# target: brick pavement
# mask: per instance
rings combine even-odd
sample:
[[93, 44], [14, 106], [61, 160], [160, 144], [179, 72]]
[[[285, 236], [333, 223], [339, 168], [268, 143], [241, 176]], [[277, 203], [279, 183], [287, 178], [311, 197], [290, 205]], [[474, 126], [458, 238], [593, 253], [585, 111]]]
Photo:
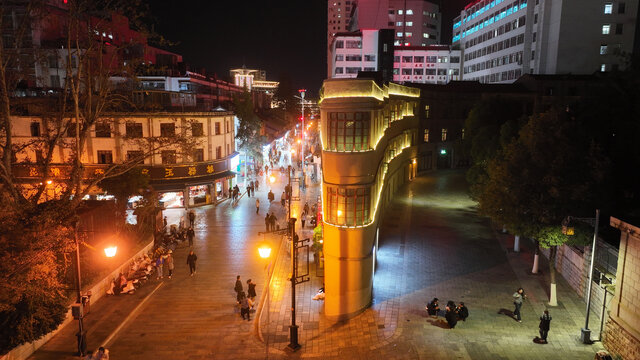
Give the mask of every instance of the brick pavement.
[[[255, 314], [251, 322], [240, 320], [232, 288], [236, 273], [258, 282], [258, 297], [263, 298], [265, 279], [265, 263], [257, 258], [256, 246], [263, 239], [254, 234], [264, 229], [264, 209], [257, 217], [253, 198], [244, 198], [235, 206], [229, 202], [197, 209], [195, 250], [199, 257], [197, 275], [191, 278], [182, 258], [186, 257], [186, 249], [176, 251], [176, 275], [159, 289], [132, 322], [125, 326], [109, 345], [113, 359], [143, 359], [160, 357], [182, 359], [265, 359], [265, 343], [258, 339], [269, 340], [269, 359], [560, 359], [592, 359], [600, 344], [589, 346], [580, 344], [578, 338], [584, 315], [584, 304], [560, 277], [558, 285], [559, 306], [551, 309], [552, 321], [548, 345], [537, 345], [531, 341], [537, 334], [537, 318], [543, 309], [547, 289], [547, 276], [529, 276], [532, 257], [531, 250], [525, 248], [521, 254], [508, 253], [510, 237], [495, 233], [486, 221], [476, 215], [474, 204], [466, 197], [463, 173], [445, 171], [421, 176], [396, 195], [381, 223], [380, 239], [372, 307], [348, 321], [334, 322], [323, 317], [323, 302], [310, 300], [323, 281], [312, 272], [311, 281], [297, 286], [297, 309], [302, 349], [292, 354], [283, 350], [288, 342], [290, 290], [287, 278], [290, 258], [286, 247], [279, 248], [270, 290], [269, 323], [266, 322], [266, 311]], [[451, 331], [439, 320], [428, 318], [424, 310], [425, 303], [436, 295], [444, 304], [448, 299], [467, 302], [471, 314], [468, 320]], [[118, 325], [133, 306], [120, 302], [134, 297], [103, 298], [94, 307], [93, 312], [102, 314], [94, 326], [104, 333], [89, 335], [96, 341]], [[34, 359], [65, 359], [52, 346], [75, 348], [72, 325], [34, 355]], [[523, 307], [523, 323], [518, 323], [498, 311], [512, 309], [511, 294], [522, 285], [530, 297]], [[259, 197], [265, 206], [268, 188], [263, 181]], [[256, 332], [255, 315], [261, 315], [260, 338]], [[273, 210], [284, 216], [284, 209], [274, 201]], [[308, 195], [315, 199], [317, 187], [309, 190]], [[277, 200], [282, 188], [274, 187]], [[543, 260], [540, 265], [544, 272], [546, 264]]]

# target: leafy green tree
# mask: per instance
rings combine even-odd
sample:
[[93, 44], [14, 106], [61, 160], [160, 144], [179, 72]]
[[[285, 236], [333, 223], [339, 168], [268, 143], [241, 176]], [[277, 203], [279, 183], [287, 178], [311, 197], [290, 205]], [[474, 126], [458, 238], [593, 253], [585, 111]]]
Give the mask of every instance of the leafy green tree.
[[234, 99], [234, 109], [239, 120], [239, 124], [236, 136], [239, 148], [244, 150], [249, 156], [260, 159], [262, 155], [262, 146], [264, 142], [264, 137], [260, 133], [262, 122], [255, 113], [251, 95], [249, 92], [245, 91], [240, 95], [236, 96]]
[[[565, 216], [572, 214], [582, 215], [590, 213], [595, 207], [598, 192], [610, 163], [598, 145], [593, 142], [585, 133], [581, 123], [565, 111], [553, 109], [548, 112], [532, 116], [516, 138], [503, 147], [493, 158], [488, 161], [486, 181], [475, 188], [480, 213], [501, 224], [506, 224], [507, 228], [519, 234], [538, 239], [544, 247], [550, 247], [553, 254], [557, 251], [556, 247], [567, 240], [548, 228], [558, 228]], [[552, 299], [555, 299], [555, 263], [550, 261], [550, 269], [552, 284]]]

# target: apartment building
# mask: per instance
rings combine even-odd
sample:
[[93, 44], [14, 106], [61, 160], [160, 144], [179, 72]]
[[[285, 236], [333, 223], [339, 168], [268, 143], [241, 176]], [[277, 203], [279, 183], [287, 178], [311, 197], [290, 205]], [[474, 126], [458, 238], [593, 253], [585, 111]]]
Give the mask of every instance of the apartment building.
[[620, 55], [633, 52], [638, 0], [624, 1], [511, 0], [479, 0], [468, 4], [454, 21], [452, 44], [463, 51], [463, 80], [475, 80], [488, 83], [511, 83], [524, 74], [589, 74], [599, 71], [609, 71], [622, 68], [626, 60]]
[[452, 49], [450, 45], [430, 45], [425, 47], [415, 47], [411, 46], [403, 47], [395, 47], [394, 55], [393, 76], [393, 81], [400, 83], [448, 84], [451, 81], [461, 80], [461, 51]]
[[384, 30], [363, 30], [355, 32], [347, 32], [335, 34], [333, 43], [330, 46], [330, 78], [356, 78], [359, 72], [365, 72], [382, 71], [384, 79], [391, 80], [393, 55], [392, 34], [391, 30], [386, 29]]
[[[235, 168], [238, 157], [235, 146], [234, 114], [230, 112], [146, 112], [142, 113], [116, 113], [108, 115], [93, 127], [86, 142], [85, 150], [81, 157], [85, 170], [84, 176], [89, 179], [118, 164], [135, 161], [144, 173], [148, 175], [150, 184], [161, 196], [160, 201], [166, 207], [185, 207], [213, 203], [221, 199], [232, 185], [235, 174], [231, 170]], [[47, 190], [47, 198], [53, 198], [63, 191], [64, 178], [68, 177], [69, 168], [66, 164], [72, 153], [72, 149], [64, 138], [55, 148], [48, 174], [42, 174], [41, 162], [44, 155], [38, 146], [28, 146], [16, 153], [13, 166], [16, 178], [25, 183], [41, 182], [43, 178], [49, 179]], [[54, 125], [45, 117], [35, 116], [15, 116], [11, 118], [15, 144], [37, 144], [45, 133], [54, 129]], [[185, 154], [177, 147], [164, 147], [149, 157], [143, 158], [146, 138], [168, 138], [186, 132], [199, 141], [192, 154]], [[74, 132], [67, 132], [69, 142], [75, 137]], [[104, 195], [103, 191], [95, 189], [92, 195]]]

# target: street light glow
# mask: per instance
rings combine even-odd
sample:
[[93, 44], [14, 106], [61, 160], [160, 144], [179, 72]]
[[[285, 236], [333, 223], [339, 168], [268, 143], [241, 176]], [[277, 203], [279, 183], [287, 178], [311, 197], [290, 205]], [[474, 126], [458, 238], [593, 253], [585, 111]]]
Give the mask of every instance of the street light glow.
[[112, 246], [104, 249], [105, 255], [108, 257], [114, 257], [116, 254], [117, 250], [117, 246]]
[[265, 244], [258, 248], [258, 250], [260, 257], [265, 259], [270, 257], [271, 252], [271, 248], [267, 245]]
[[296, 152], [295, 149], [291, 149], [291, 155], [295, 155]]
[[275, 176], [271, 175], [269, 178], [270, 183], [273, 183], [271, 184], [275, 183], [276, 179]]

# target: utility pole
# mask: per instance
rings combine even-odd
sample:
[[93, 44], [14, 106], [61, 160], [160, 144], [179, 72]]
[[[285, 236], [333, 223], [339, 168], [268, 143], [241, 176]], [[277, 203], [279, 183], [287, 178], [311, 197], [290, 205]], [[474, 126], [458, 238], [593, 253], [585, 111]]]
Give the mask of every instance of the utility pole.
[[305, 99], [304, 101], [306, 91], [304, 88], [299, 90], [301, 102], [301, 118], [302, 122], [301, 135], [301, 150], [300, 154], [301, 158], [301, 163], [302, 179], [301, 181], [303, 190], [306, 186], [305, 181], [305, 174], [304, 170], [305, 166], [304, 150], [305, 138], [305, 124], [304, 111], [304, 107]]

